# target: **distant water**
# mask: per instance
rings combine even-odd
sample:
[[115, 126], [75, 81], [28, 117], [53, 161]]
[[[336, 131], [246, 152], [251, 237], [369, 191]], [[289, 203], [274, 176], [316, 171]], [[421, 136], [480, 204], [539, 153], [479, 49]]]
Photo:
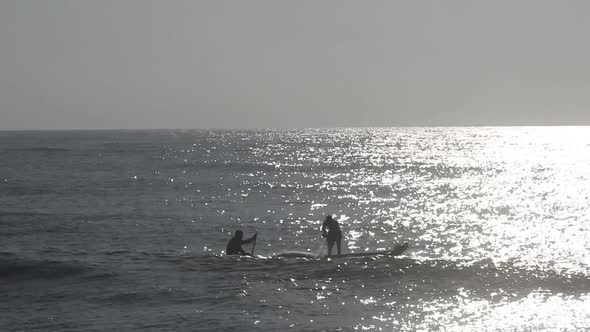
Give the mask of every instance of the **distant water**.
[[[0, 331], [417, 331], [525, 331], [548, 330], [576, 331], [590, 328], [590, 128], [586, 127], [514, 128], [420, 128], [229, 131], [114, 131], [0, 132]], [[405, 256], [337, 259], [276, 259], [272, 254], [293, 250], [321, 254], [320, 224], [326, 214], [334, 214], [345, 232], [344, 252], [359, 252], [391, 249], [396, 243], [410, 242]], [[255, 258], [226, 257], [221, 253], [234, 230], [242, 229], [248, 237], [258, 230]]]

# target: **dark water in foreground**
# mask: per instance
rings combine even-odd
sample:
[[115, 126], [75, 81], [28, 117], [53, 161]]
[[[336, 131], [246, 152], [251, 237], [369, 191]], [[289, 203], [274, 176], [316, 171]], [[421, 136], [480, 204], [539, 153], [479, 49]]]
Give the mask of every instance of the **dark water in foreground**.
[[[577, 330], [590, 328], [590, 166], [590, 127], [516, 128], [418, 128], [258, 131], [130, 131], [0, 132], [0, 331], [215, 331], [304, 331], [398, 331], [435, 330], [496, 331]], [[346, 234], [345, 253], [393, 249], [394, 244], [409, 241], [410, 249], [401, 257], [369, 257], [338, 259], [277, 259], [272, 254], [293, 250], [321, 253], [320, 222], [329, 212], [339, 219]], [[248, 236], [258, 229], [257, 258], [226, 257], [221, 254], [231, 233], [240, 227]]]

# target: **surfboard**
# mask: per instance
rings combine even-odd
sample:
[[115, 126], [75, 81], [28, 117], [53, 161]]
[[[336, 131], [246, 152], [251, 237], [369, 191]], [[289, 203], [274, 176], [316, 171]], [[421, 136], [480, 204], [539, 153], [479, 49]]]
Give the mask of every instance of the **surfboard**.
[[[329, 258], [345, 258], [358, 257], [385, 256], [397, 256], [402, 254], [406, 251], [409, 246], [409, 243], [405, 243], [400, 245], [396, 245], [393, 250], [385, 251], [367, 252], [353, 253], [349, 253], [338, 255], [333, 255]], [[325, 256], [318, 256], [312, 253], [306, 252], [291, 251], [287, 252], [278, 253], [272, 257], [295, 258], [328, 258]]]
[[409, 243], [405, 243], [400, 245], [396, 245], [392, 250], [386, 251], [366, 252], [354, 253], [350, 253], [339, 255], [341, 256], [335, 255], [331, 257], [365, 257], [382, 255], [387, 256], [397, 256], [402, 254], [402, 253], [406, 251], [409, 246]]

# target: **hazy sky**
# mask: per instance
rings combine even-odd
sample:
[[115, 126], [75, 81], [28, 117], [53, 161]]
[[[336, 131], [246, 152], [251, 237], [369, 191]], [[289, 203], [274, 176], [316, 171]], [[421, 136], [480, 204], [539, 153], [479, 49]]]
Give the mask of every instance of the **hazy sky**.
[[292, 0], [244, 1], [55, 0], [0, 0], [0, 129], [79, 128], [223, 128], [472, 125], [536, 125], [551, 124], [590, 125], [590, 1], [585, 0], [397, 1]]

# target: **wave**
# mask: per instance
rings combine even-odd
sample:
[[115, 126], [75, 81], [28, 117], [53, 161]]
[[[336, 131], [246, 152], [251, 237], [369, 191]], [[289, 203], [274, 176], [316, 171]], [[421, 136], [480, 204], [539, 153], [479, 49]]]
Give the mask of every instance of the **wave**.
[[[41, 218], [47, 218], [55, 215], [53, 215], [48, 213], [28, 211], [4, 211], [0, 210], [0, 225], [10, 225], [21, 226], [22, 221], [23, 219], [36, 218], [34, 217]], [[4, 230], [8, 232], [10, 230]]]
[[162, 289], [147, 287], [149, 288], [137, 288], [133, 290], [127, 289], [112, 289], [110, 291], [88, 299], [91, 301], [97, 303], [101, 303], [111, 305], [115, 304], [132, 305], [136, 305], [139, 303], [149, 303], [160, 304], [167, 301], [172, 301], [175, 303], [186, 302], [193, 303], [201, 299], [192, 292], [184, 289], [180, 289], [176, 288], [172, 289]]
[[50, 279], [59, 279], [83, 274], [92, 271], [90, 267], [78, 262], [67, 262], [50, 260], [22, 258], [13, 253], [0, 253], [0, 280], [17, 281], [45, 280]]
[[19, 148], [7, 148], [6, 150], [10, 151], [23, 152], [67, 152], [72, 151], [69, 149], [57, 147], [43, 146], [33, 146], [35, 147]]
[[0, 217], [9, 217], [13, 216], [18, 217], [42, 216], [49, 216], [53, 214], [39, 212], [21, 211], [4, 211], [0, 210]]
[[[552, 271], [526, 269], [510, 263], [495, 264], [491, 261], [469, 262], [437, 260], [419, 260], [403, 256], [394, 257], [381, 255], [328, 260], [315, 258], [311, 252], [282, 252], [283, 257], [262, 257], [200, 256], [184, 259], [183, 264], [187, 270], [194, 271], [230, 274], [248, 274], [261, 280], [291, 284], [293, 280], [297, 280], [298, 288], [313, 289], [318, 281], [330, 279], [332, 284], [346, 283], [350, 287], [373, 285], [377, 287], [386, 287], [399, 282], [414, 284], [421, 292], [439, 294], [463, 288], [471, 289], [475, 293], [486, 294], [501, 292], [507, 292], [511, 294], [527, 294], [536, 289], [545, 289], [556, 293], [573, 294], [590, 293], [590, 280], [586, 274], [562, 274]], [[301, 258], [302, 253], [310, 258]]]
[[37, 197], [45, 195], [52, 194], [56, 192], [56, 188], [40, 183], [25, 183], [21, 181], [16, 182], [9, 182], [4, 188], [3, 193], [9, 196], [37, 196]]
[[274, 172], [278, 171], [295, 174], [345, 173], [351, 170], [356, 171], [360, 170], [370, 173], [382, 173], [388, 171], [403, 175], [408, 174], [422, 176], [433, 176], [437, 178], [459, 178], [465, 175], [481, 175], [487, 173], [497, 174], [504, 171], [502, 169], [498, 169], [487, 167], [460, 166], [448, 165], [443, 163], [433, 164], [414, 162], [410, 164], [406, 163], [397, 163], [373, 164], [361, 161], [357, 161], [338, 164], [314, 163], [285, 163], [284, 160], [261, 160], [253, 159], [246, 161], [235, 161], [221, 157], [213, 160], [191, 160], [187, 161], [182, 158], [178, 158], [177, 162], [169, 164], [167, 168], [174, 169], [193, 169], [197, 171], [214, 170], [219, 170], [237, 172], [247, 175], [262, 172]]

